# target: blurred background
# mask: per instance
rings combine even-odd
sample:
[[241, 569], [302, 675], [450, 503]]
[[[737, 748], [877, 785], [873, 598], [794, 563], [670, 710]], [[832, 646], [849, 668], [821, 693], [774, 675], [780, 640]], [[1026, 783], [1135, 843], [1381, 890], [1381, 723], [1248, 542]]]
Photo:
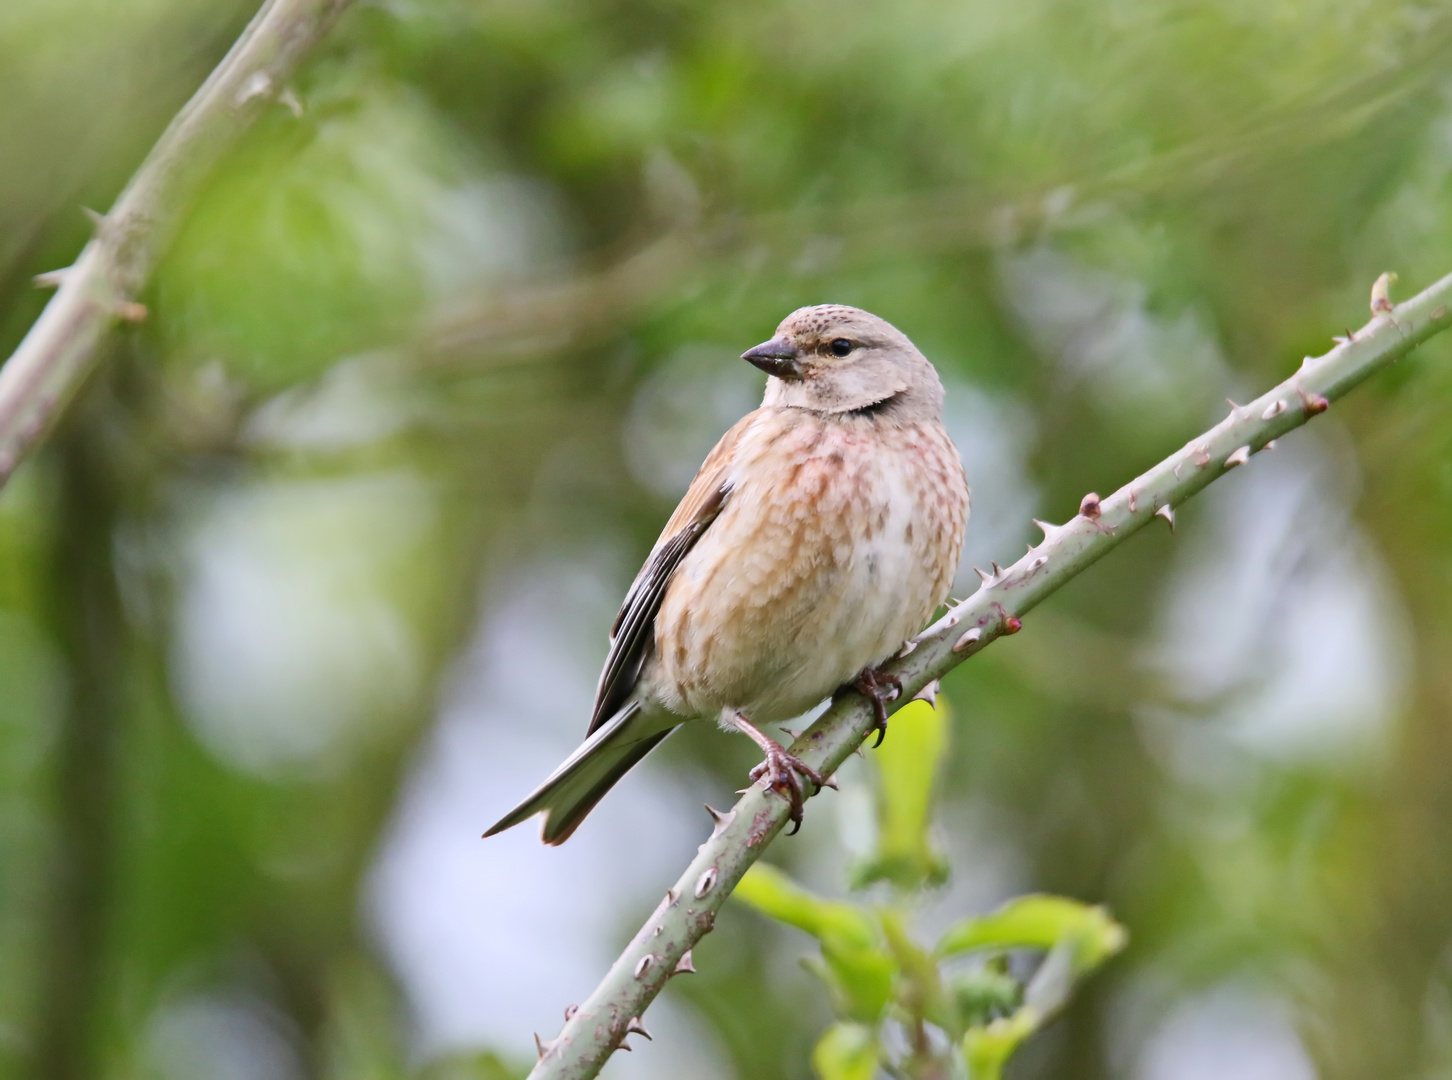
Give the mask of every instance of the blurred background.
[[[1396, 269], [1403, 298], [1452, 269], [1452, 3], [1343, 0], [955, 0], [850, 3], [815, 0], [358, 0], [296, 83], [301, 115], [277, 106], [222, 165], [145, 296], [152, 317], [116, 337], [107, 364], [47, 447], [0, 496], [0, 1077], [497, 1080], [521, 1074], [677, 875], [757, 755], [710, 725], [680, 732], [620, 786], [562, 850], [543, 848], [529, 826], [484, 843], [479, 834], [579, 742], [618, 600], [705, 451], [760, 395], [764, 376], [736, 358], [799, 305], [830, 301], [864, 306], [902, 327], [938, 366], [975, 497], [964, 568], [1021, 554], [1035, 516], [1062, 522], [1087, 490], [1112, 490], [1366, 319], [1371, 280]], [[1037, 888], [1110, 905], [1131, 945], [1014, 1065], [1016, 1077], [1290, 1080], [1452, 1075], [1452, 343], [1439, 338], [1183, 509], [1177, 536], [1148, 529], [946, 682], [956, 724], [939, 832], [956, 874], [921, 916], [939, 924]], [[253, 0], [6, 0], [0, 7], [0, 356], [10, 352], [45, 302], [30, 276], [68, 264], [88, 237], [81, 205], [103, 209], [256, 9]], [[649, 1017], [655, 1040], [609, 1063], [608, 1078], [803, 1078], [828, 1005], [798, 963], [808, 940], [731, 905]], [[849, 774], [768, 857], [828, 893], [862, 842], [863, 788]]]

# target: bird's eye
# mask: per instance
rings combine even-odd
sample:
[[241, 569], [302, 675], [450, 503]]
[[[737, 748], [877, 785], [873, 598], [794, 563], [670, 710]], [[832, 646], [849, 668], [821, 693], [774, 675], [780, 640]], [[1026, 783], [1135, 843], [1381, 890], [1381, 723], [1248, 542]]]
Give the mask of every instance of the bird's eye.
[[839, 338], [830, 342], [830, 349], [833, 355], [837, 357], [844, 357], [851, 353], [854, 347], [853, 343], [850, 340]]

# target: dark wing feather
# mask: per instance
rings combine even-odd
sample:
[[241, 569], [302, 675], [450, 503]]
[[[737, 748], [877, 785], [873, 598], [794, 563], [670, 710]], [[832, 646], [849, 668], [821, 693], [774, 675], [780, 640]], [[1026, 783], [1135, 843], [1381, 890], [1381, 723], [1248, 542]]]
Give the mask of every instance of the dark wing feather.
[[653, 643], [655, 618], [675, 570], [720, 512], [730, 492], [729, 475], [735, 446], [757, 415], [754, 411], [732, 427], [707, 457], [626, 596], [612, 629], [611, 645], [600, 679], [589, 732], [593, 732], [620, 709], [634, 688]]
[[614, 625], [611, 645], [600, 680], [589, 732], [593, 732], [622, 706], [633, 689], [653, 641], [655, 619], [674, 571], [718, 513], [728, 491], [722, 485], [702, 508], [708, 512], [671, 536], [654, 551], [629, 591]]

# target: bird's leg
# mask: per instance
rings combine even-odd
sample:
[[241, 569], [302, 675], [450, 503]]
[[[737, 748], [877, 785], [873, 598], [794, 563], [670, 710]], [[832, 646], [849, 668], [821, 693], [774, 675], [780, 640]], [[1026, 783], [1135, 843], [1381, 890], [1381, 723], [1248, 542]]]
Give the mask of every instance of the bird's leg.
[[881, 745], [887, 729], [888, 718], [886, 704], [901, 695], [901, 680], [899, 676], [887, 673], [869, 667], [864, 669], [852, 686], [872, 702], [875, 716], [874, 728], [878, 734], [873, 748]]
[[791, 807], [790, 818], [793, 823], [792, 835], [799, 829], [803, 819], [804, 793], [800, 777], [805, 776], [820, 789], [827, 786], [836, 786], [832, 779], [824, 777], [755, 726], [742, 713], [732, 710], [726, 715], [729, 722], [753, 740], [764, 752], [765, 760], [750, 772], [750, 779], [754, 782], [766, 775], [769, 779], [769, 788], [776, 791], [787, 799]]

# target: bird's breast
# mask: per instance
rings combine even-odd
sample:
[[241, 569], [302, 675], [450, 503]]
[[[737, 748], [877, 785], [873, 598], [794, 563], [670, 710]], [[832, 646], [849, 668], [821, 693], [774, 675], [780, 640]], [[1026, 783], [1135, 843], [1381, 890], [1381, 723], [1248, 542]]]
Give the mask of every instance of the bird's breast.
[[731, 471], [731, 493], [721, 513], [684, 560], [669, 585], [655, 623], [655, 653], [646, 676], [655, 695], [673, 711], [708, 715], [731, 706], [764, 723], [789, 718], [811, 707], [866, 666], [884, 661], [918, 630], [947, 593], [958, 561], [969, 498], [959, 456], [938, 423], [892, 425], [870, 417], [823, 418], [797, 409], [765, 414], [744, 436]]

